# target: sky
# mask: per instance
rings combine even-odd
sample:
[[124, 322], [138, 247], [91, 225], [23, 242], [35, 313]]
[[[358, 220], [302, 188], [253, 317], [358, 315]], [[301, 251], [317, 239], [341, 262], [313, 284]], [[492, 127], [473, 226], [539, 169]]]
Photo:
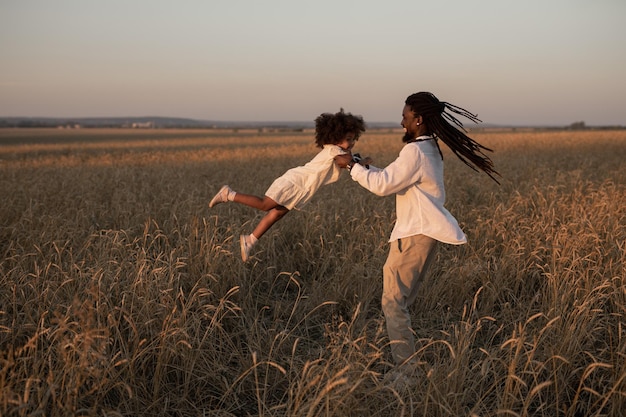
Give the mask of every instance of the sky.
[[566, 125], [583, 120], [587, 125], [626, 125], [626, 0], [428, 0], [312, 0], [104, 0], [0, 0], [0, 117], [102, 117], [157, 116], [227, 121], [311, 121], [324, 112], [346, 111], [363, 116], [367, 122], [400, 122], [405, 98], [414, 92], [425, 91], [477, 114], [486, 123], [513, 125]]

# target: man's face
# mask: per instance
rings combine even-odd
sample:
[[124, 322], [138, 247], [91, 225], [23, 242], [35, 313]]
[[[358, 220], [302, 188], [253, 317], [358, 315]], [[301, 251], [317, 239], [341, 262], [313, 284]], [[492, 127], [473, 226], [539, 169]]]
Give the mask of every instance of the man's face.
[[405, 133], [403, 138], [403, 142], [408, 142], [416, 138], [418, 129], [417, 120], [414, 114], [409, 105], [405, 105], [403, 109], [402, 116], [402, 120], [401, 124], [404, 129]]

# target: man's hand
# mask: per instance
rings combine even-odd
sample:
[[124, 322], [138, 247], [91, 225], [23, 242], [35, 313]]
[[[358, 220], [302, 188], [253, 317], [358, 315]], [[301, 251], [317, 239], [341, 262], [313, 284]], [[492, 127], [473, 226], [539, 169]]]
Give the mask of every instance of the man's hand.
[[360, 162], [359, 160], [359, 164], [360, 164], [369, 168], [369, 165], [372, 164], [373, 160], [372, 158], [368, 156], [369, 157], [362, 158]]
[[[334, 158], [336, 163], [341, 168], [351, 168], [355, 164], [353, 156], [350, 152], [346, 154], [339, 155]], [[363, 166], [369, 169], [369, 165], [374, 161], [371, 157], [367, 157], [363, 158], [360, 158], [358, 163]]]

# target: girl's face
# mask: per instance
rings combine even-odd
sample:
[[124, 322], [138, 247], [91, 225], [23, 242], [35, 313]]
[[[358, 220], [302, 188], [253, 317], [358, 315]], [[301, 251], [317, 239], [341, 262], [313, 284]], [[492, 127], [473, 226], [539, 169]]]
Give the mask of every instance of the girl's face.
[[353, 133], [348, 133], [341, 142], [340, 141], [337, 145], [346, 151], [350, 151], [354, 146], [356, 141], [356, 135]]

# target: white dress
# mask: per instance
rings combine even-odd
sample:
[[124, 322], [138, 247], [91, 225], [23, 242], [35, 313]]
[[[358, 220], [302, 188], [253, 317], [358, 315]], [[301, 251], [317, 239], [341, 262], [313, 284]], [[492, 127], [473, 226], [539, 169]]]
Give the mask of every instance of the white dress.
[[348, 153], [336, 145], [324, 145], [323, 149], [310, 161], [303, 166], [295, 167], [287, 171], [273, 182], [265, 193], [266, 196], [290, 210], [296, 208], [300, 208], [306, 204], [320, 187], [337, 181], [340, 175], [341, 170], [334, 161], [335, 156]]

